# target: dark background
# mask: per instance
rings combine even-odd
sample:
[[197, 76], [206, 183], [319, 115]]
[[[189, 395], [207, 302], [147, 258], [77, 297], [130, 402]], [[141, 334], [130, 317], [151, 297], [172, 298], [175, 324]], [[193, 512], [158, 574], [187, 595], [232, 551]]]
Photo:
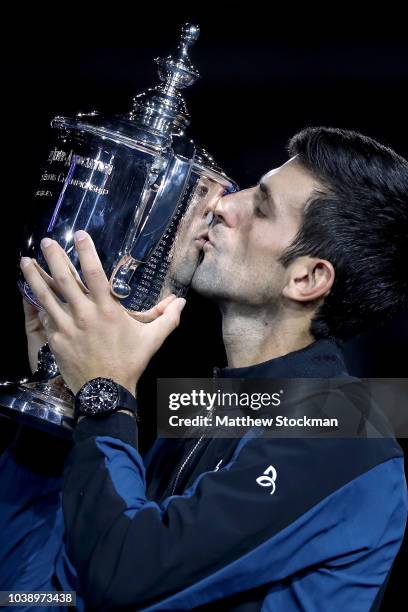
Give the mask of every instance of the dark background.
[[[1, 373], [5, 379], [28, 373], [20, 298], [15, 288], [18, 235], [46, 156], [52, 136], [47, 127], [53, 115], [95, 109], [115, 113], [129, 110], [133, 94], [157, 83], [152, 58], [172, 51], [180, 23], [191, 20], [201, 24], [201, 37], [191, 55], [203, 78], [185, 94], [192, 119], [190, 134], [216, 157], [227, 173], [243, 187], [253, 184], [263, 173], [287, 160], [285, 145], [289, 137], [306, 125], [323, 125], [356, 129], [382, 141], [407, 158], [406, 122], [408, 67], [408, 43], [403, 29], [405, 18], [394, 11], [377, 16], [372, 12], [357, 19], [352, 9], [300, 10], [293, 5], [288, 15], [269, 3], [209, 2], [164, 9], [157, 3], [150, 9], [120, 2], [110, 5], [67, 5], [58, 9], [23, 9], [20, 5], [10, 9], [3, 22], [2, 53], [2, 140], [3, 158], [0, 260], [2, 264], [2, 327], [3, 345]], [[218, 312], [212, 304], [191, 293], [180, 327], [150, 364], [140, 389], [144, 415], [142, 443], [146, 449], [153, 434], [155, 383], [157, 376], [210, 376], [213, 365], [225, 365]], [[380, 329], [350, 342], [345, 352], [351, 372], [360, 376], [407, 377], [408, 315], [403, 313]], [[405, 543], [396, 562], [382, 610], [403, 609], [408, 551]], [[407, 453], [408, 445], [403, 439], [401, 444]]]

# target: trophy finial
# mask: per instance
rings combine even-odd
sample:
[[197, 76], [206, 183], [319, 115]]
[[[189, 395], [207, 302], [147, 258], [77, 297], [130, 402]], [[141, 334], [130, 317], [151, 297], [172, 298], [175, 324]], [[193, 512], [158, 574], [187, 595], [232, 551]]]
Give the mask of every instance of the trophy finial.
[[181, 27], [180, 42], [175, 53], [163, 58], [158, 58], [154, 60], [158, 66], [158, 71], [162, 83], [153, 89], [138, 95], [134, 99], [134, 107], [130, 115], [131, 119], [162, 134], [177, 133], [182, 133], [190, 121], [185, 102], [181, 95], [179, 90], [190, 86], [201, 76], [192, 64], [189, 55], [190, 49], [199, 37], [200, 29], [198, 25], [187, 23]]
[[175, 55], [170, 55], [165, 58], [156, 58], [155, 61], [158, 65], [160, 78], [165, 82], [167, 88], [181, 89], [192, 85], [200, 76], [197, 70], [193, 66], [190, 59], [189, 54], [190, 49], [199, 37], [200, 30], [198, 25], [186, 23], [181, 27], [181, 39]]
[[186, 23], [182, 26], [181, 30], [182, 34], [182, 40], [185, 40], [190, 42], [190, 44], [194, 43], [198, 38], [200, 33], [200, 29], [199, 26], [195, 24]]

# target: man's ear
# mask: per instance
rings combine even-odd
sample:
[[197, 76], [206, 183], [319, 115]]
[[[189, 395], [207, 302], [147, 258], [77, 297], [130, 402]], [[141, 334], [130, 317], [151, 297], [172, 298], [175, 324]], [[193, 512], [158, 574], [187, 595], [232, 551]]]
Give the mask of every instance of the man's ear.
[[330, 291], [334, 281], [335, 276], [335, 272], [332, 264], [327, 260], [309, 257], [299, 257], [288, 266], [287, 271], [287, 283], [283, 290], [283, 295], [289, 299], [301, 302], [313, 301], [326, 296]]

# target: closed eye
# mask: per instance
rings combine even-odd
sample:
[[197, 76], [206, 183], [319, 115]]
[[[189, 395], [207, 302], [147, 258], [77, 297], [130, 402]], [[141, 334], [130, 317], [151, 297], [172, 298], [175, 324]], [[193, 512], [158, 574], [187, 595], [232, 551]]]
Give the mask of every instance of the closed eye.
[[266, 218], [267, 216], [258, 205], [257, 207], [256, 205], [255, 210], [255, 215], [260, 218]]
[[[260, 202], [267, 204], [267, 210], [271, 212], [272, 216], [275, 216], [275, 209], [276, 211], [275, 203], [270, 190], [266, 184], [261, 180], [258, 184], [258, 189], [256, 193], [259, 194]], [[264, 213], [265, 218], [270, 215]]]

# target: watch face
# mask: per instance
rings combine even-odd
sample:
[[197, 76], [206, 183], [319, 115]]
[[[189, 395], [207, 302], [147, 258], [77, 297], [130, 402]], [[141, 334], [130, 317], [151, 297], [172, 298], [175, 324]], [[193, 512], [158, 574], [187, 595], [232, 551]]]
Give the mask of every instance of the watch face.
[[103, 378], [97, 378], [90, 381], [83, 386], [78, 396], [80, 410], [82, 413], [90, 415], [101, 414], [112, 411], [117, 406], [119, 395], [116, 384], [111, 380]]

